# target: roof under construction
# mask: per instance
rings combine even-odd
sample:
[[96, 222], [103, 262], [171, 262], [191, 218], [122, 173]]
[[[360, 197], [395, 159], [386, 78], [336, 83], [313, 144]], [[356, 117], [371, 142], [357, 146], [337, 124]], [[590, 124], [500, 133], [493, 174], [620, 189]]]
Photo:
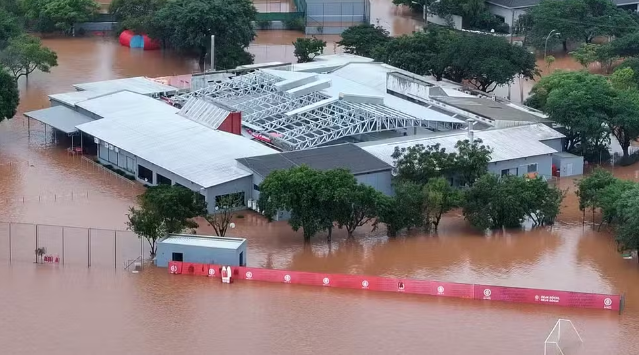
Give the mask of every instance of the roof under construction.
[[298, 150], [321, 146], [345, 137], [377, 132], [419, 127], [433, 131], [445, 131], [461, 127], [464, 122], [444, 112], [436, 111], [335, 75], [306, 73], [264, 69], [219, 82], [202, 89], [174, 98], [174, 102], [182, 106], [181, 115], [211, 128], [217, 128], [227, 113], [231, 111], [242, 111], [242, 125], [247, 129], [260, 135], [284, 150]]

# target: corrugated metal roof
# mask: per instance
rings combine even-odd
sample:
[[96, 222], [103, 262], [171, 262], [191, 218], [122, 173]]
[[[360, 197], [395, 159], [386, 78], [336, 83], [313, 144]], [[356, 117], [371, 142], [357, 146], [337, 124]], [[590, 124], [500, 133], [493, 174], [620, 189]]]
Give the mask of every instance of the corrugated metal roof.
[[[510, 128], [481, 131], [474, 131], [475, 139], [481, 139], [484, 145], [489, 146], [493, 151], [491, 155], [491, 162], [497, 162], [555, 153], [558, 152], [538, 140], [540, 136], [550, 140], [553, 136], [564, 137], [559, 133], [554, 135], [546, 129], [553, 130], [542, 124], [534, 124], [536, 125], [520, 126]], [[382, 160], [392, 165], [395, 160], [391, 157], [396, 147], [404, 148], [420, 144], [425, 145], [439, 144], [449, 152], [456, 152], [455, 146], [458, 141], [468, 139], [467, 131], [455, 134], [414, 139], [408, 138], [404, 141], [387, 142], [378, 144], [372, 143], [360, 145], [362, 148]]]
[[82, 101], [110, 93], [110, 92], [83, 91], [82, 91], [74, 91], [65, 93], [48, 95], [50, 100], [54, 100], [65, 104], [71, 106], [73, 106]]
[[338, 168], [343, 168], [348, 170], [355, 175], [375, 172], [380, 171], [389, 170], [393, 167], [357, 146], [349, 143], [345, 144], [341, 144], [298, 151], [289, 152], [238, 159], [240, 163], [253, 171], [263, 177], [268, 176], [272, 171], [291, 168], [297, 166], [306, 165], [313, 169], [322, 170], [328, 170]]
[[202, 187], [206, 188], [251, 175], [250, 172], [240, 167], [235, 159], [275, 153], [277, 151], [259, 143], [234, 134], [213, 130], [174, 113], [166, 112], [138, 112], [122, 114], [91, 122], [78, 126], [81, 131], [98, 138], [176, 174]]
[[486, 118], [495, 121], [501, 120], [527, 122], [550, 122], [550, 120], [542, 116], [534, 114], [522, 108], [519, 109], [510, 105], [484, 98], [474, 97], [460, 97], [438, 96], [433, 99], [463, 110]]
[[179, 112], [180, 115], [194, 121], [213, 129], [217, 129], [224, 121], [231, 112], [218, 106], [214, 103], [201, 98], [191, 97], [184, 105]]
[[132, 117], [139, 113], [140, 115], [151, 112], [164, 113], [174, 113], [180, 110], [162, 101], [140, 94], [127, 91], [118, 92], [107, 94], [83, 101], [77, 103], [76, 106], [84, 109], [101, 117], [115, 116], [125, 114]]
[[68, 134], [72, 133], [77, 131], [76, 126], [84, 123], [91, 122], [92, 119], [64, 106], [56, 106], [48, 108], [24, 113], [25, 116], [34, 119], [57, 129]]
[[212, 236], [190, 235], [183, 235], [179, 234], [177, 235], [171, 235], [158, 242], [161, 244], [168, 244], [192, 246], [222, 249], [230, 249], [237, 250], [247, 239], [239, 238], [218, 237]]
[[178, 91], [177, 88], [159, 83], [150, 79], [143, 77], [133, 77], [131, 78], [126, 78], [111, 80], [79, 84], [73, 85], [76, 89], [81, 90], [101, 92], [112, 92], [126, 90], [145, 95], [149, 95], [167, 93], [173, 93]]

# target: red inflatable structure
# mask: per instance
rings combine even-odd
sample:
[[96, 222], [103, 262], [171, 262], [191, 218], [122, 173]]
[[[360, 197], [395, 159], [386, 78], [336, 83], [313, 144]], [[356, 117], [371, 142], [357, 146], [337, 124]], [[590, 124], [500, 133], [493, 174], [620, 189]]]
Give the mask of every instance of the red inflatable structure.
[[120, 34], [119, 39], [120, 44], [127, 47], [134, 48], [138, 48], [146, 50], [156, 50], [161, 48], [159, 42], [151, 39], [146, 35], [138, 35], [129, 30], [125, 30]]
[[[609, 310], [622, 312], [624, 300], [622, 295], [615, 295], [551, 290], [495, 286], [489, 285], [454, 283], [428, 280], [405, 279], [358, 275], [330, 274], [244, 267], [228, 267], [231, 271], [231, 277], [238, 280], [255, 281], [316, 286], [406, 293], [427, 295], [441, 297], [449, 297], [471, 299], [486, 301], [498, 301], [570, 307]], [[170, 274], [182, 274], [220, 278], [228, 275], [221, 265], [189, 263], [183, 262], [169, 262], [168, 268]]]

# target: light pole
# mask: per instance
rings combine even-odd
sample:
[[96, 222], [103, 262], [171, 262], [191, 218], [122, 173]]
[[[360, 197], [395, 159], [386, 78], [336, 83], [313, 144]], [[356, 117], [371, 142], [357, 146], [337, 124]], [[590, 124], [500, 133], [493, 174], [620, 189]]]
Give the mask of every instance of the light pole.
[[554, 30], [551, 30], [547, 37], [546, 36], [544, 51], [544, 59], [546, 58], [547, 48], [548, 41], [550, 37], [554, 34], [555, 37], [557, 37], [561, 35], [561, 33], [560, 33], [553, 29]]
[[418, 5], [422, 5], [423, 7], [423, 20], [425, 24], [425, 28], [428, 24], [427, 19], [427, 6], [425, 3], [423, 4], [413, 1], [410, 2], [413, 4]]

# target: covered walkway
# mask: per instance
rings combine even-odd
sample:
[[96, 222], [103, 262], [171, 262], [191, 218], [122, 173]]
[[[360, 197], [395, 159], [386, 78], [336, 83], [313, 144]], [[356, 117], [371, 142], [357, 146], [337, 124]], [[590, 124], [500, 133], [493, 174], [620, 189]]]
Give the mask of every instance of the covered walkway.
[[[47, 125], [71, 137], [71, 145], [70, 150], [74, 152], [76, 151], [74, 144], [74, 137], [82, 134], [75, 126], [93, 121], [92, 119], [64, 106], [55, 106], [48, 108], [24, 113], [24, 115], [27, 119], [29, 135], [30, 133], [30, 120], [33, 119], [44, 124], [45, 130], [45, 138], [47, 131]], [[80, 139], [80, 151], [82, 151], [82, 139]]]

